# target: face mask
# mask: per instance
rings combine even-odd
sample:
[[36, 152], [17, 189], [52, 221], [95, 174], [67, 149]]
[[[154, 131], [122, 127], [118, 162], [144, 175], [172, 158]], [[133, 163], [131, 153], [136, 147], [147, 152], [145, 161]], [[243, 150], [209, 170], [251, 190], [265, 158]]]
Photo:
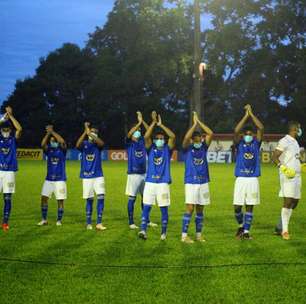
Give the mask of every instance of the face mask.
[[194, 148], [198, 149], [202, 147], [202, 143], [193, 143]]
[[5, 131], [7, 132], [1, 131], [1, 135], [5, 138], [8, 138], [10, 136], [10, 132]]
[[52, 148], [58, 148], [59, 144], [56, 142], [50, 142], [51, 149]]
[[301, 128], [299, 128], [297, 134], [298, 137], [301, 137], [303, 134], [303, 132]]
[[137, 132], [136, 130], [133, 134], [133, 137], [137, 139], [141, 137], [141, 132], [137, 130]]
[[244, 137], [244, 141], [247, 143], [251, 143], [253, 139], [253, 136], [249, 135], [245, 135]]
[[164, 141], [165, 143], [164, 139], [156, 139], [155, 141], [155, 145], [159, 148], [163, 147], [164, 145]]
[[97, 133], [91, 132], [89, 136], [89, 141], [92, 142], [98, 137]]

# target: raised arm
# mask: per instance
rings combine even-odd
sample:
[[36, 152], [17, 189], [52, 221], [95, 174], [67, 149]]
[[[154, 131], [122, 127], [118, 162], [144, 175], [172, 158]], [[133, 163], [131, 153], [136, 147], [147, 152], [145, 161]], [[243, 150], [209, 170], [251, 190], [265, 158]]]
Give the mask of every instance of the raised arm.
[[131, 138], [134, 132], [139, 129], [141, 125], [143, 122], [143, 120], [141, 112], [138, 111], [137, 113], [137, 117], [138, 121], [137, 124], [130, 129], [127, 135], [128, 138]]
[[242, 129], [247, 121], [249, 117], [249, 113], [248, 109], [245, 108], [246, 111], [244, 116], [243, 117], [240, 121], [235, 128], [234, 133], [234, 142], [237, 143], [239, 142], [240, 137], [240, 133]]
[[79, 138], [76, 144], [76, 148], [79, 149], [81, 146], [87, 135], [90, 133], [89, 124], [88, 122], [85, 122], [84, 127], [84, 132], [82, 134]]
[[151, 115], [152, 116], [152, 120], [151, 124], [148, 128], [144, 136], [145, 144], [145, 146], [147, 149], [151, 147], [152, 143], [152, 138], [151, 138], [153, 130], [156, 125], [157, 121], [157, 114], [154, 110]]
[[210, 146], [213, 136], [213, 132], [209, 127], [199, 120], [198, 116], [196, 114], [196, 117], [197, 121], [201, 128], [206, 134], [205, 141], [207, 146]]
[[46, 133], [42, 140], [41, 145], [42, 149], [46, 151], [47, 149], [49, 139], [51, 135], [51, 134], [48, 130], [49, 125], [48, 127], [47, 125], [46, 129]]
[[92, 134], [94, 133], [90, 133], [90, 137], [92, 138], [93, 142], [94, 142], [99, 146], [97, 147], [102, 148], [104, 145], [104, 141], [98, 136]]
[[6, 106], [6, 110], [5, 108], [8, 117], [12, 123], [16, 131], [15, 132], [15, 138], [18, 139], [20, 138], [22, 130], [22, 128], [20, 124], [13, 115], [13, 112], [11, 107], [9, 105], [7, 108]]
[[184, 137], [182, 145], [183, 149], [185, 149], [190, 145], [190, 141], [192, 137], [192, 135], [195, 130], [197, 126], [196, 112], [193, 112], [193, 123], [192, 127], [188, 130]]
[[247, 105], [249, 116], [252, 120], [257, 128], [257, 139], [258, 141], [262, 141], [264, 133], [264, 127], [260, 120], [255, 116], [250, 105]]
[[158, 114], [158, 119], [157, 126], [159, 126], [164, 132], [165, 130], [165, 132], [169, 138], [168, 143], [169, 148], [172, 150], [175, 146], [175, 140], [176, 136], [175, 135], [169, 128], [164, 125], [163, 124], [161, 118], [160, 114], [159, 116]]

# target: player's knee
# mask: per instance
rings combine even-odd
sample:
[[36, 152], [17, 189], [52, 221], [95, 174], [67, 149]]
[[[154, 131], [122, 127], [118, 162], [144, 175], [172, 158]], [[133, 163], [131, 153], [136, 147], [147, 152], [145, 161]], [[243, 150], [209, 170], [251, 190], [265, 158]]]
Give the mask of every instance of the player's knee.
[[10, 201], [12, 198], [12, 194], [10, 193], [4, 193], [3, 195], [3, 199], [6, 201]]
[[134, 196], [128, 196], [129, 201], [130, 200], [134, 200], [132, 201], [136, 200], [136, 197]]
[[240, 213], [242, 210], [242, 206], [236, 205], [234, 205], [234, 209], [235, 213]]
[[97, 194], [97, 199], [100, 200], [104, 200], [104, 194], [99, 194], [98, 196]]

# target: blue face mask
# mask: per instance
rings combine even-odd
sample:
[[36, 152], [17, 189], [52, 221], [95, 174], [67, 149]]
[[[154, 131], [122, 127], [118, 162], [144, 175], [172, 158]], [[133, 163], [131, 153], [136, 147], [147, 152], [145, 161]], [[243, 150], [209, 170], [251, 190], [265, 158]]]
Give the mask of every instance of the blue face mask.
[[133, 137], [137, 139], [141, 137], [141, 132], [138, 130], [133, 133]]
[[301, 128], [300, 127], [297, 133], [297, 136], [300, 137], [303, 135], [303, 132]]
[[51, 148], [58, 148], [59, 144], [56, 142], [51, 142], [50, 144]]
[[253, 136], [249, 135], [245, 135], [244, 137], [244, 141], [247, 143], [251, 143], [253, 140]]
[[202, 143], [193, 143], [194, 148], [199, 149], [202, 147]]
[[159, 148], [163, 147], [165, 142], [164, 139], [157, 139], [153, 142], [155, 142], [155, 145]]

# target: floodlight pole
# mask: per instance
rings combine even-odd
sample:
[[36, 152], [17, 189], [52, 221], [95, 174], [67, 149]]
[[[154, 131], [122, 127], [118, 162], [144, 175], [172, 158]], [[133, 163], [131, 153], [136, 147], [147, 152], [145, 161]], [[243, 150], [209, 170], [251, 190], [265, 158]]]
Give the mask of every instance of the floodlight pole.
[[192, 122], [192, 112], [195, 111], [197, 112], [200, 119], [203, 119], [203, 111], [201, 101], [201, 81], [199, 71], [199, 66], [201, 62], [201, 38], [200, 15], [200, 5], [199, 0], [194, 0], [194, 63], [193, 84], [193, 88], [191, 104], [190, 109], [190, 122]]

